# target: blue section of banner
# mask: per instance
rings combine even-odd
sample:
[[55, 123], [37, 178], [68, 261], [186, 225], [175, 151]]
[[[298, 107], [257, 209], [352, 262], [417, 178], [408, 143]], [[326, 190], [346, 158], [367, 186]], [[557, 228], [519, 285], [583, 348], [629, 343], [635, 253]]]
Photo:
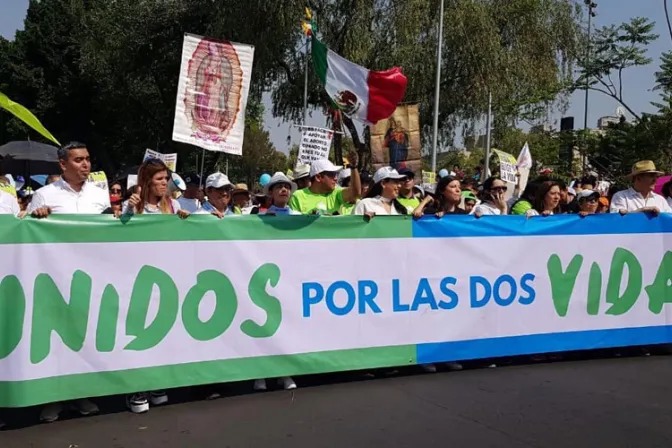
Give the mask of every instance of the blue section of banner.
[[416, 346], [418, 364], [511, 356], [607, 348], [672, 343], [672, 325], [663, 326], [643, 327], [619, 329], [597, 330], [517, 336], [449, 342], [420, 344]]
[[623, 216], [616, 214], [609, 214], [593, 215], [583, 218], [576, 215], [563, 215], [527, 218], [523, 216], [484, 216], [479, 219], [472, 216], [451, 215], [439, 220], [432, 216], [425, 217], [412, 223], [412, 234], [414, 238], [480, 237], [528, 236], [577, 235], [634, 234], [672, 233], [672, 214], [662, 214], [656, 217], [642, 213], [633, 213]]

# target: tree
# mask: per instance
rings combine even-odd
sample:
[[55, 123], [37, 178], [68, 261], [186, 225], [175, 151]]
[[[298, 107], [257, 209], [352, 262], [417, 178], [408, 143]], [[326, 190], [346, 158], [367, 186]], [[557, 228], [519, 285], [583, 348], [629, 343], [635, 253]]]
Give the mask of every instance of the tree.
[[643, 66], [651, 63], [652, 59], [646, 56], [647, 46], [659, 37], [653, 30], [655, 23], [646, 18], [636, 17], [629, 22], [618, 25], [610, 25], [597, 30], [590, 43], [589, 57], [579, 61], [579, 76], [572, 87], [576, 90], [585, 89], [587, 84], [589, 90], [597, 91], [615, 100], [628, 110], [631, 115], [639, 120], [640, 114], [634, 111], [627, 103], [624, 97], [623, 72], [630, 67]]

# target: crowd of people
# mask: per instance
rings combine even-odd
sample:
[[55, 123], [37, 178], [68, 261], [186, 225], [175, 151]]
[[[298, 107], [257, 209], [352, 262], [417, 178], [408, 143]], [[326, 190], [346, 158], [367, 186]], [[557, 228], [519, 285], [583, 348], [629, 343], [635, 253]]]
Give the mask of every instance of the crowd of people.
[[[109, 214], [122, 218], [138, 214], [174, 214], [185, 220], [192, 214], [213, 215], [220, 219], [238, 215], [255, 214], [270, 216], [287, 215], [362, 215], [369, 220], [379, 215], [411, 215], [416, 218], [430, 215], [440, 218], [450, 215], [473, 215], [476, 219], [486, 215], [524, 215], [530, 218], [569, 213], [585, 216], [600, 213], [618, 213], [647, 212], [653, 215], [672, 212], [672, 181], [664, 185], [662, 197], [654, 192], [654, 186], [662, 174], [651, 161], [642, 161], [635, 164], [629, 177], [631, 188], [608, 195], [596, 191], [597, 179], [590, 177], [575, 181], [571, 187], [562, 181], [544, 176], [531, 180], [521, 192], [520, 183], [516, 185], [512, 197], [505, 198], [509, 188], [505, 182], [497, 177], [490, 177], [480, 182], [480, 171], [471, 178], [458, 170], [440, 175], [436, 185], [416, 185], [414, 172], [409, 169], [378, 168], [372, 176], [359, 170], [357, 153], [348, 154], [349, 167], [336, 166], [330, 160], [318, 160], [309, 165], [298, 165], [290, 177], [280, 172], [274, 174], [261, 190], [253, 194], [245, 183], [234, 184], [223, 172], [210, 173], [203, 181], [198, 174], [185, 175], [183, 182], [159, 159], [149, 159], [142, 163], [137, 174], [137, 184], [129, 188], [126, 180], [111, 181], [108, 192], [88, 180], [91, 170], [91, 161], [85, 144], [74, 142], [59, 149], [58, 157], [62, 175], [48, 177], [45, 186], [26, 196], [16, 197], [0, 189], [0, 213], [45, 219], [52, 214]], [[150, 405], [164, 404], [169, 400], [165, 390], [128, 395], [127, 404], [132, 412], [148, 412]], [[52, 403], [42, 408], [41, 421], [52, 422], [58, 419], [63, 407], [63, 403]], [[83, 415], [95, 414], [99, 410], [91, 400], [81, 399], [70, 403]], [[297, 388], [293, 378], [278, 378], [280, 385], [286, 389]], [[266, 390], [266, 379], [258, 379], [253, 384], [254, 390]], [[460, 363], [450, 363], [451, 370], [461, 369]], [[424, 370], [435, 371], [435, 366], [425, 365]], [[0, 175], [0, 183], [8, 181]]]

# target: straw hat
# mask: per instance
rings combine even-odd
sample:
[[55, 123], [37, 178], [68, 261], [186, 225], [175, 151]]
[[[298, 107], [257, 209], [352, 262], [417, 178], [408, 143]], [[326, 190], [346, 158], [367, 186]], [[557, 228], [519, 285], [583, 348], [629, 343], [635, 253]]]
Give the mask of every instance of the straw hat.
[[659, 176], [665, 174], [662, 172], [657, 170], [655, 165], [653, 161], [649, 160], [645, 160], [637, 162], [633, 165], [631, 174], [628, 175], [628, 177], [634, 177], [641, 174], [646, 174], [651, 173], [659, 175]]

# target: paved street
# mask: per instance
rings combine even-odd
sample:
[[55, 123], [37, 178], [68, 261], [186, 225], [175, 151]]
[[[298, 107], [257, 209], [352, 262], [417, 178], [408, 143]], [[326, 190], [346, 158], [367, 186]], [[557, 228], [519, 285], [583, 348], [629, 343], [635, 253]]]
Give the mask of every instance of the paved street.
[[[124, 448], [147, 447], [249, 448], [394, 447], [572, 447], [671, 447], [672, 443], [672, 356], [655, 356], [587, 361], [577, 361], [401, 376], [381, 379], [337, 382], [331, 377], [308, 378], [294, 394], [283, 391], [229, 396], [215, 401], [197, 401], [192, 397], [187, 401], [153, 409], [146, 415], [134, 415], [123, 411], [120, 397], [101, 404], [114, 412], [88, 418], [71, 418], [48, 425], [18, 423], [0, 433], [0, 448]], [[173, 393], [178, 401], [188, 399]]]

